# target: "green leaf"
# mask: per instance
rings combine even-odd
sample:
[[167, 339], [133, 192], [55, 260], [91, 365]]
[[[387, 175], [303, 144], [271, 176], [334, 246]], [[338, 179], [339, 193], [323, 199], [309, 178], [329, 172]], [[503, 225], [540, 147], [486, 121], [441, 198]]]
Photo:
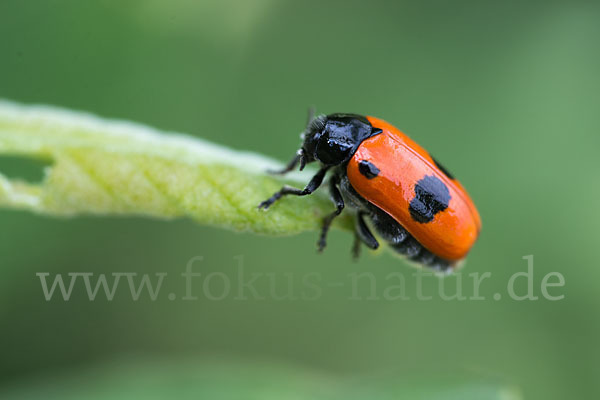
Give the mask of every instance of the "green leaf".
[[90, 400], [121, 399], [143, 399], [148, 400], [172, 398], [189, 399], [307, 400], [311, 399], [328, 400], [391, 400], [400, 399], [423, 400], [517, 400], [522, 398], [514, 387], [485, 381], [477, 382], [452, 381], [439, 377], [426, 380], [419, 380], [406, 376], [384, 377], [363, 376], [341, 377], [285, 365], [259, 363], [248, 364], [217, 361], [210, 363], [195, 363], [191, 361], [133, 361], [121, 360], [89, 368], [67, 371], [62, 374], [52, 373], [36, 379], [15, 383], [0, 390], [0, 398], [8, 400], [42, 399], [51, 400], [86, 399]]
[[[163, 218], [189, 217], [200, 223], [265, 234], [282, 235], [317, 229], [323, 216], [335, 209], [323, 193], [301, 198], [286, 198], [275, 205], [267, 212], [257, 210], [257, 205], [281, 187], [283, 180], [267, 174], [266, 170], [281, 168], [280, 163], [256, 154], [236, 151], [198, 139], [174, 133], [163, 133], [149, 127], [129, 122], [105, 120], [92, 115], [45, 106], [25, 106], [6, 101], [0, 101], [0, 154], [47, 160], [51, 162], [41, 183], [34, 184], [8, 178], [0, 173], [0, 207], [30, 210], [37, 213], [56, 216], [69, 216], [81, 214], [132, 214]], [[310, 179], [310, 172], [290, 174], [284, 182], [301, 187]], [[338, 226], [349, 226], [349, 220], [347, 216], [338, 220]]]

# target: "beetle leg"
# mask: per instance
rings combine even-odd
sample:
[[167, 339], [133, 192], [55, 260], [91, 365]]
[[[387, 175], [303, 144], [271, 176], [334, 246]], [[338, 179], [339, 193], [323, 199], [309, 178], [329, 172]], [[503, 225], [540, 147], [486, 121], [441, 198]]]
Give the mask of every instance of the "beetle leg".
[[332, 223], [335, 218], [340, 215], [345, 206], [343, 198], [337, 186], [339, 182], [338, 178], [334, 176], [330, 179], [329, 184], [330, 196], [336, 207], [336, 210], [325, 217], [323, 221], [320, 237], [317, 243], [319, 253], [326, 247], [326, 240], [327, 234]]
[[379, 248], [379, 243], [370, 230], [363, 217], [367, 214], [363, 211], [359, 211], [356, 216], [356, 222], [355, 227], [356, 239], [355, 244], [353, 250], [353, 255], [357, 258], [359, 252], [360, 244], [359, 240], [372, 250]]
[[308, 195], [314, 192], [322, 183], [327, 171], [329, 168], [329, 166], [325, 166], [318, 171], [309, 182], [304, 189], [299, 189], [285, 185], [279, 191], [274, 193], [270, 198], [260, 203], [258, 206], [259, 209], [267, 209], [274, 203], [281, 198], [286, 195], [290, 195], [303, 196]]
[[355, 262], [359, 259], [361, 251], [361, 240], [358, 234], [355, 229], [354, 235], [354, 239], [351, 254], [352, 252], [352, 257]]

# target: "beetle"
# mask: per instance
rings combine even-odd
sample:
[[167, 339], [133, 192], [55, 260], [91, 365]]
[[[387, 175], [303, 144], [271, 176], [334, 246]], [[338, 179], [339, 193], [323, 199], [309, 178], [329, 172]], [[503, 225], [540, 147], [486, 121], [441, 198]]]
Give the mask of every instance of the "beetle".
[[335, 113], [330, 115], [309, 116], [309, 121], [301, 137], [303, 144], [285, 168], [275, 173], [285, 174], [298, 166], [301, 171], [308, 163], [317, 162], [321, 166], [303, 190], [285, 185], [257, 207], [266, 210], [285, 195], [303, 196], [312, 194], [323, 182], [329, 171], [330, 175], [328, 183], [331, 198], [336, 208], [332, 213], [324, 217], [318, 244], [319, 252], [325, 248], [327, 234], [334, 219], [339, 216], [347, 204], [356, 211], [354, 256], [358, 256], [361, 243], [372, 249], [378, 249], [379, 243], [367, 221], [377, 234], [396, 252], [421, 265], [440, 271], [449, 271], [466, 256], [478, 237], [481, 227], [481, 220], [475, 205], [460, 182], [424, 149], [397, 128], [385, 121], [374, 117], [354, 114]]

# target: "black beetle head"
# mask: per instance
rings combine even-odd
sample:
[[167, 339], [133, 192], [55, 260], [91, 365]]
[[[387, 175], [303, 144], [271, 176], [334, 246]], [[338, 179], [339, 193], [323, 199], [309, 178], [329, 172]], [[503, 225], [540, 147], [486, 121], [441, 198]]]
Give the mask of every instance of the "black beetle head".
[[365, 117], [353, 114], [331, 114], [326, 116], [322, 115], [315, 118], [311, 121], [303, 134], [304, 143], [301, 150], [303, 157], [303, 164], [314, 161], [318, 161], [325, 165], [334, 166], [343, 164], [350, 160], [363, 140], [364, 140], [382, 131], [373, 127]]

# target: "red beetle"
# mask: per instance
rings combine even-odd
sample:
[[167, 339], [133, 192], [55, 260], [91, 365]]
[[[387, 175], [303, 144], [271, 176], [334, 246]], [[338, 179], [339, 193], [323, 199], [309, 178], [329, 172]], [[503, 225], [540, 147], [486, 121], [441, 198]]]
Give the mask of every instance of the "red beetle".
[[332, 221], [348, 204], [357, 210], [356, 221], [356, 235], [359, 240], [355, 246], [356, 255], [361, 242], [373, 250], [380, 246], [365, 221], [365, 217], [369, 218], [375, 231], [396, 251], [411, 260], [437, 270], [448, 270], [465, 257], [477, 239], [481, 226], [479, 214], [471, 199], [461, 184], [425, 150], [394, 126], [380, 119], [352, 114], [331, 114], [312, 118], [302, 136], [304, 143], [296, 155], [281, 173], [292, 171], [299, 163], [302, 170], [307, 163], [316, 161], [320, 163], [320, 169], [303, 190], [285, 186], [270, 198], [260, 204], [259, 208], [266, 209], [283, 196], [289, 194], [301, 196], [312, 194], [321, 184], [327, 172], [331, 171], [329, 186], [332, 199], [337, 209], [324, 219], [318, 246], [320, 251], [326, 246], [326, 236]]

